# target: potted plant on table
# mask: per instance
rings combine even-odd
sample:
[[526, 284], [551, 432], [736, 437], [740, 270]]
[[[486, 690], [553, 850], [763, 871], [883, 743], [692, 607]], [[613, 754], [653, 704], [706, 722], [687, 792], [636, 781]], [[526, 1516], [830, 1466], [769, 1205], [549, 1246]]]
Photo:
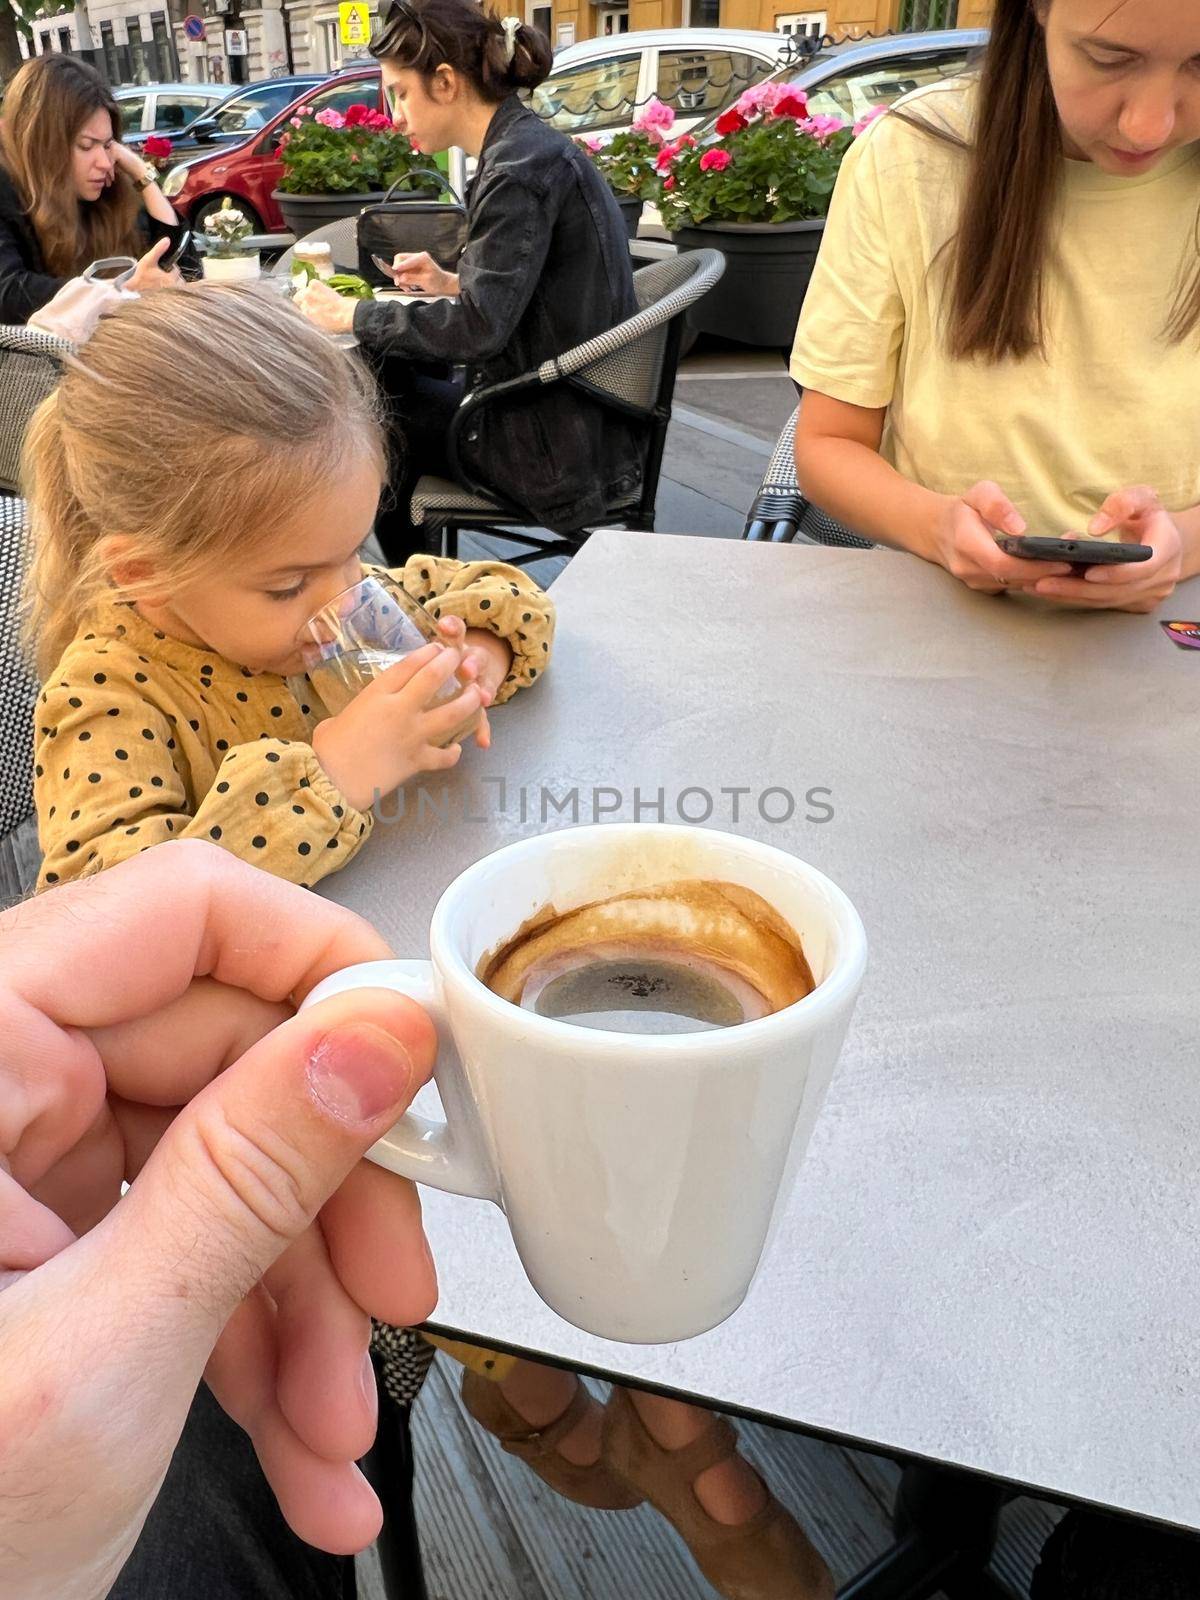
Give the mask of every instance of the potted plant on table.
[[[329, 107], [314, 115], [311, 107], [301, 107], [292, 118], [279, 146], [284, 171], [274, 195], [288, 226], [299, 239], [331, 222], [356, 215], [364, 206], [379, 201], [390, 187], [429, 165], [384, 114], [361, 103], [349, 106], [344, 114]], [[420, 178], [401, 183], [401, 188], [425, 193]]]
[[789, 347], [817, 253], [841, 160], [852, 143], [886, 108], [878, 107], [852, 127], [835, 116], [810, 116], [804, 92], [786, 84], [764, 83], [747, 90], [716, 122], [716, 140], [703, 146], [665, 143], [658, 159], [662, 176], [661, 213], [680, 250], [716, 247], [726, 255], [726, 271], [718, 284], [688, 315], [695, 329], [751, 345]]
[[246, 241], [252, 232], [252, 225], [244, 213], [233, 206], [228, 195], [220, 207], [206, 218], [203, 227], [205, 250], [202, 262], [202, 272], [206, 279], [227, 282], [255, 280], [260, 272], [259, 252], [248, 247]]
[[[661, 190], [661, 176], [658, 162], [675, 119], [674, 110], [653, 97], [628, 129], [608, 139], [580, 136], [578, 140], [615, 195], [630, 238], [635, 238], [644, 203], [658, 201]], [[688, 135], [679, 145], [696, 143]]]

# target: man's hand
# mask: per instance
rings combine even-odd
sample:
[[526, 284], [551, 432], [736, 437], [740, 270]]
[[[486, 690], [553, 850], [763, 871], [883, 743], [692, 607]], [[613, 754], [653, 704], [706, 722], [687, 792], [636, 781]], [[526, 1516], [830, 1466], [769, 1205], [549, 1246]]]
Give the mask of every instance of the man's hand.
[[380, 1527], [379, 1503], [354, 1464], [374, 1438], [375, 1395], [366, 1364], [370, 1313], [399, 1324], [423, 1320], [437, 1295], [413, 1186], [359, 1158], [405, 1108], [429, 1072], [436, 1041], [423, 1011], [384, 990], [336, 997], [296, 1017], [294, 1008], [321, 978], [352, 963], [388, 956], [386, 944], [355, 915], [200, 843], [167, 843], [101, 875], [45, 894], [0, 919], [0, 1349], [0, 1594], [86, 1600], [105, 1593], [128, 1555], [157, 1492], [203, 1372], [226, 1410], [248, 1431], [289, 1524], [307, 1542], [341, 1554], [365, 1547]]

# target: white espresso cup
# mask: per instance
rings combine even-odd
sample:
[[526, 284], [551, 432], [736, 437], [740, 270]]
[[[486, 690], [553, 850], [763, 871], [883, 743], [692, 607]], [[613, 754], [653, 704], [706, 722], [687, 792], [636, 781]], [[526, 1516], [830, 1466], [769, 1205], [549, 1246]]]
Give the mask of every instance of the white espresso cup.
[[[861, 920], [845, 894], [820, 872], [775, 847], [712, 830], [657, 824], [610, 824], [557, 831], [509, 845], [473, 864], [448, 886], [432, 915], [429, 961], [383, 961], [347, 968], [314, 988], [306, 1004], [357, 988], [392, 988], [420, 1002], [436, 1023], [440, 1047], [434, 1073], [446, 1120], [407, 1113], [368, 1153], [373, 1160], [420, 1183], [493, 1202], [504, 1210], [525, 1272], [542, 1299], [563, 1318], [595, 1336], [632, 1343], [672, 1342], [700, 1334], [726, 1319], [746, 1296], [812, 1130], [846, 1032], [864, 972], [867, 948]], [[481, 961], [548, 905], [560, 913], [621, 892], [684, 880], [733, 883], [759, 894], [798, 934], [816, 986], [804, 999], [758, 1020], [708, 1031], [650, 1036], [593, 1029], [536, 1014], [498, 997], [475, 975]]]

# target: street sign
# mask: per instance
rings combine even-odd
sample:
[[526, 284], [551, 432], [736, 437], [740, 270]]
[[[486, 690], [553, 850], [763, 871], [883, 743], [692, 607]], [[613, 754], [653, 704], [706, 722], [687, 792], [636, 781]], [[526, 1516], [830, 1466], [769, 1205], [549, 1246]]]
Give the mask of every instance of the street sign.
[[184, 18], [183, 29], [186, 38], [194, 42], [199, 42], [205, 40], [206, 28], [204, 19], [198, 15], [192, 14]]
[[348, 46], [365, 46], [370, 40], [370, 24], [369, 7], [365, 0], [344, 0], [339, 6], [339, 23], [341, 43]]
[[248, 36], [246, 30], [234, 29], [227, 29], [224, 33], [224, 42], [226, 54], [231, 57], [244, 57], [248, 55]]

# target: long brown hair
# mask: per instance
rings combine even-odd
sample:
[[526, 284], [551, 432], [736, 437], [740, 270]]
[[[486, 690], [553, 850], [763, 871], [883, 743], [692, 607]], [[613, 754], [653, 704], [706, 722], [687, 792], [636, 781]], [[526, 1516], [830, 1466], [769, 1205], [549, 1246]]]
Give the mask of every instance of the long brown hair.
[[473, 0], [388, 0], [380, 9], [381, 30], [368, 46], [373, 56], [413, 70], [428, 79], [444, 63], [467, 78], [484, 101], [496, 103], [520, 89], [534, 89], [546, 78], [553, 60], [548, 42], [541, 32], [521, 22], [513, 31], [511, 59], [505, 29], [500, 19]]
[[[24, 443], [22, 481], [29, 504], [30, 550], [25, 593], [26, 643], [45, 678], [97, 601], [115, 588], [108, 564], [108, 535], [120, 534], [130, 541], [126, 561], [146, 564], [175, 592], [246, 559], [247, 552], [276, 538], [296, 509], [354, 460], [372, 464], [383, 480], [387, 464], [376, 390], [364, 364], [352, 361], [288, 302], [260, 287], [199, 283], [145, 295], [104, 317], [79, 355], [68, 359], [60, 386], [35, 412]], [[142, 599], [146, 587], [127, 581], [118, 590], [124, 599]], [[181, 383], [181, 373], [210, 375], [200, 383]], [[140, 427], [148, 443], [137, 449], [130, 433]]]
[[118, 170], [110, 187], [95, 201], [80, 201], [73, 183], [73, 151], [81, 127], [97, 110], [109, 113], [115, 138], [121, 137], [121, 113], [99, 74], [88, 64], [70, 55], [53, 53], [28, 61], [14, 76], [6, 92], [0, 124], [0, 159], [15, 185], [37, 235], [48, 272], [61, 278], [75, 275], [95, 259], [118, 254], [141, 254], [134, 223], [141, 204], [129, 177]]
[[[1052, 244], [1053, 214], [1061, 183], [1062, 132], [1051, 86], [1043, 27], [1032, 0], [995, 0], [990, 36], [980, 69], [975, 136], [971, 144], [903, 107], [893, 113], [921, 131], [963, 148], [968, 164], [963, 205], [946, 262], [949, 291], [947, 341], [952, 356], [962, 359], [978, 356], [993, 363], [1044, 352], [1044, 275]], [[1194, 271], [1182, 286], [1163, 330], [1170, 342], [1180, 343], [1200, 327], [1200, 249]]]

